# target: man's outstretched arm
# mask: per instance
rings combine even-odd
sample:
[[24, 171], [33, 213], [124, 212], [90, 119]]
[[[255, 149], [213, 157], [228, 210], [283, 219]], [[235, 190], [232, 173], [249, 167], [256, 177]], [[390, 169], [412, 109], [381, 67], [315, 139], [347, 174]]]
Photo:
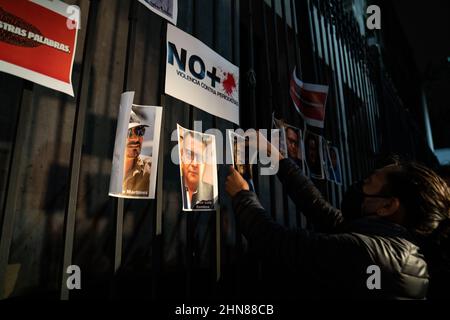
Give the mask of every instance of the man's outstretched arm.
[[300, 209], [307, 218], [311, 220], [318, 231], [326, 232], [330, 232], [343, 222], [343, 217], [340, 210], [336, 209], [327, 201], [323, 197], [319, 190], [314, 185], [309, 178], [304, 175], [296, 164], [291, 159], [282, 159], [279, 164], [278, 176], [287, 191], [289, 196]]
[[361, 245], [352, 234], [335, 234], [331, 235], [309, 232], [305, 230], [290, 230], [272, 220], [260, 203], [255, 193], [247, 190], [242, 190], [232, 197], [233, 208], [240, 230], [248, 241], [251, 249], [258, 257], [276, 262], [290, 269], [305, 272], [305, 276], [318, 275], [324, 277], [328, 275], [332, 276], [340, 270], [353, 267], [349, 257], [361, 259], [362, 252]]

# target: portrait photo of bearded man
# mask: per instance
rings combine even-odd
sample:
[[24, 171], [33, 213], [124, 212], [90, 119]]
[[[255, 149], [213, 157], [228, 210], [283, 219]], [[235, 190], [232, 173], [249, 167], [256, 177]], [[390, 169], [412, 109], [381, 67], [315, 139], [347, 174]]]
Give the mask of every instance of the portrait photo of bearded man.
[[148, 196], [151, 170], [151, 159], [149, 156], [145, 156], [141, 154], [144, 137], [146, 131], [150, 126], [133, 111], [131, 111], [125, 148], [124, 167], [123, 190], [123, 195], [138, 196]]

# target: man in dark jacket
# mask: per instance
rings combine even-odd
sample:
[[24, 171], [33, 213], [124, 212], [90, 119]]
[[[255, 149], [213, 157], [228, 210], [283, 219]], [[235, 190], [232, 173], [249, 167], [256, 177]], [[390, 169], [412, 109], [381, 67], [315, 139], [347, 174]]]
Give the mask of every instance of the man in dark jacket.
[[[242, 231], [253, 251], [261, 257], [279, 262], [290, 271], [300, 276], [306, 287], [298, 288], [310, 297], [345, 298], [419, 299], [426, 298], [429, 279], [427, 264], [419, 246], [422, 240], [431, 233], [441, 221], [448, 220], [450, 209], [448, 188], [442, 189], [444, 182], [422, 167], [393, 165], [385, 167], [376, 171], [364, 181], [354, 201], [360, 201], [361, 218], [346, 222], [340, 211], [332, 207], [322, 196], [307, 177], [303, 176], [297, 165], [288, 159], [281, 159], [278, 176], [294, 202], [314, 224], [317, 233], [304, 230], [290, 230], [272, 221], [260, 203], [255, 193], [248, 191], [248, 184], [232, 167], [226, 183], [227, 192], [232, 198], [234, 210]], [[430, 216], [419, 210], [430, 210]], [[409, 202], [422, 209], [411, 207]], [[379, 279], [374, 278], [379, 270]], [[405, 196], [404, 191], [412, 193]], [[415, 200], [407, 199], [416, 196]]]

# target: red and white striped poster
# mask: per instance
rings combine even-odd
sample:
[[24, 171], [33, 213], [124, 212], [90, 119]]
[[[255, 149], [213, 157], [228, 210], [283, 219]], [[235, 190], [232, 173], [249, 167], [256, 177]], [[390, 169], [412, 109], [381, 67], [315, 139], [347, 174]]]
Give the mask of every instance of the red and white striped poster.
[[72, 71], [77, 39], [77, 31], [79, 27], [79, 8], [75, 6], [70, 6], [58, 0], [0, 0], [0, 70], [61, 92], [74, 96], [72, 84]]
[[324, 124], [326, 104], [329, 87], [324, 85], [305, 83], [298, 78], [296, 74], [296, 70], [294, 69], [291, 80], [290, 87], [290, 95], [296, 110], [304, 119], [307, 124], [316, 127], [323, 128]]

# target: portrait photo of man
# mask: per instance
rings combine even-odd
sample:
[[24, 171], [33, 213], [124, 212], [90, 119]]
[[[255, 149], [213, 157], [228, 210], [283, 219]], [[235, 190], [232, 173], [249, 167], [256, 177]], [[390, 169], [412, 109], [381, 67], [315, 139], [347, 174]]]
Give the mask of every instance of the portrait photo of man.
[[154, 199], [156, 192], [156, 183], [158, 164], [160, 137], [163, 108], [160, 106], [139, 105], [133, 104], [134, 91], [125, 92], [121, 95], [120, 106], [117, 124], [112, 162], [109, 191], [108, 194], [114, 197], [137, 199]]
[[285, 157], [287, 157], [286, 133], [286, 125], [283, 119], [277, 119], [273, 113], [272, 115], [272, 128], [274, 129], [278, 129], [279, 131], [279, 136], [275, 137], [275, 138], [274, 140], [273, 138], [271, 143], [275, 145], [278, 149], [281, 154]]
[[125, 147], [124, 167], [123, 190], [123, 195], [140, 196], [148, 196], [151, 170], [151, 158], [141, 154], [145, 133], [151, 127], [145, 122], [133, 111], [131, 111], [128, 127], [128, 130]]
[[328, 146], [327, 151], [327, 159], [328, 177], [329, 181], [333, 181], [338, 184], [342, 184], [341, 171], [341, 169], [339, 157], [338, 150], [336, 147]]
[[216, 175], [218, 171], [214, 171], [215, 164], [215, 153], [213, 156], [213, 140], [214, 136], [204, 134], [179, 127], [179, 144], [181, 183], [182, 188], [183, 206], [183, 210], [187, 211], [194, 210], [215, 210], [215, 193], [214, 189], [217, 182]]
[[287, 151], [287, 156], [291, 159], [304, 171], [303, 158], [303, 148], [302, 133], [300, 129], [292, 126], [287, 125], [285, 128], [286, 147]]
[[310, 132], [306, 130], [305, 137], [305, 141], [304, 143], [305, 147], [306, 163], [309, 171], [310, 177], [318, 179], [323, 179], [324, 175], [322, 163], [323, 161], [322, 145], [322, 141], [320, 136]]

